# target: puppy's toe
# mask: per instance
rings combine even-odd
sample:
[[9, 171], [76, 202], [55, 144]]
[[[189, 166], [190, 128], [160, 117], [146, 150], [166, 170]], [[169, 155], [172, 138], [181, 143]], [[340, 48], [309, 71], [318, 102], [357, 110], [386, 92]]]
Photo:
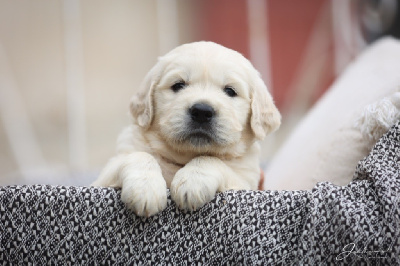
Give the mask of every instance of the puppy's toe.
[[165, 209], [167, 205], [167, 189], [165, 181], [160, 173], [156, 171], [149, 171], [146, 173], [136, 173], [133, 170], [128, 177], [124, 179], [121, 195], [121, 199], [129, 209], [133, 210], [138, 216], [143, 216], [148, 217], [156, 214]]
[[198, 209], [213, 199], [218, 189], [218, 182], [211, 176], [207, 175], [206, 171], [186, 169], [186, 167], [182, 167], [176, 174], [171, 184], [171, 196], [174, 201], [180, 209], [194, 211]]

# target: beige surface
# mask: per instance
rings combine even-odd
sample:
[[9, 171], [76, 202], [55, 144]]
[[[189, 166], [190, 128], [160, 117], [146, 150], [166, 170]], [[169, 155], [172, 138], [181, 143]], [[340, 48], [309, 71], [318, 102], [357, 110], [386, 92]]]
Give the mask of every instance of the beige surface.
[[[130, 97], [146, 73], [155, 62], [160, 50], [157, 20], [157, 1], [127, 1], [86, 0], [80, 2], [83, 56], [84, 119], [86, 126], [86, 159], [83, 169], [74, 169], [70, 165], [68, 127], [64, 30], [65, 26], [63, 1], [40, 0], [36, 1], [22, 0], [16, 1], [0, 0], [0, 47], [4, 53], [1, 60], [0, 84], [0, 88], [4, 107], [8, 107], [7, 119], [12, 121], [14, 129], [23, 128], [19, 111], [11, 110], [17, 105], [12, 102], [16, 95], [33, 130], [33, 136], [37, 143], [38, 151], [32, 151], [32, 156], [27, 152], [26, 156], [32, 163], [27, 169], [21, 169], [18, 164], [5, 128], [7, 122], [0, 118], [0, 184], [18, 183], [22, 170], [26, 172], [26, 177], [58, 173], [66, 174], [78, 171], [97, 172], [114, 152], [116, 138], [120, 130], [129, 122], [128, 107]], [[191, 9], [190, 1], [178, 1], [179, 43], [192, 41]], [[11, 81], [13, 84], [12, 89], [3, 85]], [[16, 137], [18, 130], [10, 134]]]

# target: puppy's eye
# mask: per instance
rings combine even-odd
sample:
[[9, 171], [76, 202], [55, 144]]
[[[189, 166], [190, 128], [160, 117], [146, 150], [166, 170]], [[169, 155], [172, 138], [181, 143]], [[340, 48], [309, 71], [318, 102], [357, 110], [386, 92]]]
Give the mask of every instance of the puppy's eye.
[[187, 84], [183, 81], [178, 81], [180, 82], [176, 82], [173, 86], [172, 84], [171, 89], [175, 92], [177, 92], [184, 88], [186, 85]]
[[231, 87], [227, 86], [224, 88], [224, 91], [228, 96], [233, 97], [237, 96], [237, 95], [236, 91]]

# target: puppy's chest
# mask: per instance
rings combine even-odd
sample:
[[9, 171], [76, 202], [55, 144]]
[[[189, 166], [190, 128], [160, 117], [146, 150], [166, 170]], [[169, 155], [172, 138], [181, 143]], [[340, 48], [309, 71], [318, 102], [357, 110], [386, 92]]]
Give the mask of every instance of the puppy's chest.
[[178, 170], [184, 166], [182, 165], [178, 165], [167, 161], [160, 156], [156, 156], [156, 158], [159, 164], [162, 171], [163, 176], [167, 184], [168, 189], [169, 188], [173, 178]]

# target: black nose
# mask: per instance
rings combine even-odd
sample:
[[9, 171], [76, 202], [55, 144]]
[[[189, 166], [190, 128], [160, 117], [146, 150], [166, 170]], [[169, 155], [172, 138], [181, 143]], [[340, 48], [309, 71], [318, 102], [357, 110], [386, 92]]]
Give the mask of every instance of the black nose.
[[213, 108], [210, 105], [202, 103], [195, 103], [189, 110], [189, 112], [193, 121], [200, 123], [205, 123], [210, 122], [215, 114], [215, 112]]

